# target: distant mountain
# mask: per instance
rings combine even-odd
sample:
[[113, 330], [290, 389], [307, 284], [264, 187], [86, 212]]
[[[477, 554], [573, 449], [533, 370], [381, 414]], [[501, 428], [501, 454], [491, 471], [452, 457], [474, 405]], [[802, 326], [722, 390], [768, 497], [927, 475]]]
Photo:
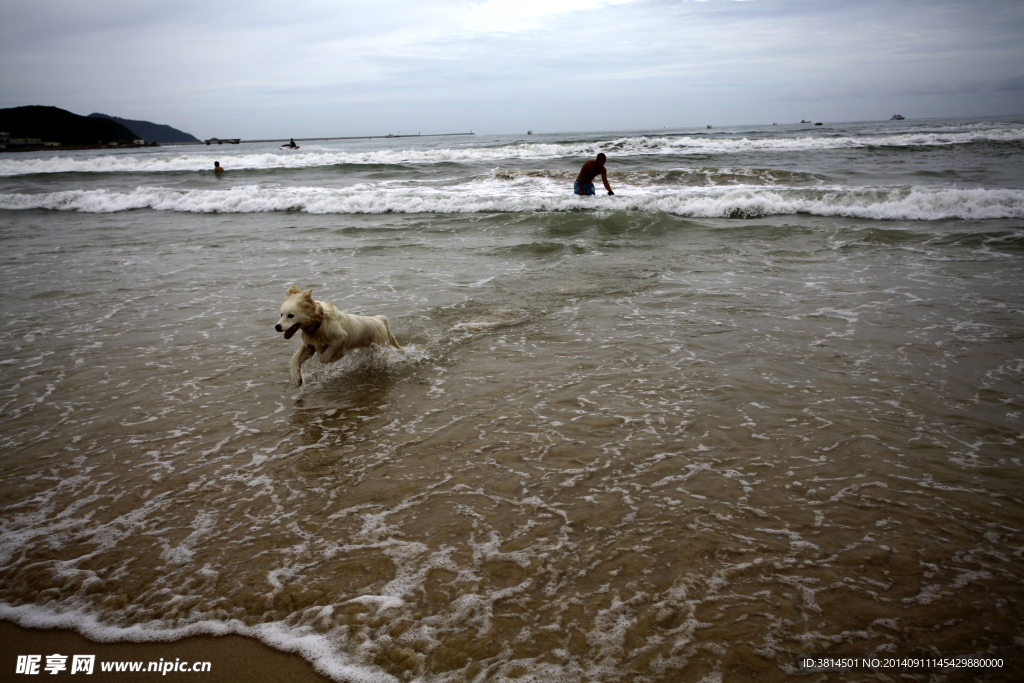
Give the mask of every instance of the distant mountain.
[[94, 145], [98, 143], [123, 142], [138, 139], [137, 135], [123, 125], [111, 120], [86, 117], [52, 106], [32, 105], [12, 108], [0, 109], [0, 129], [9, 133], [11, 138], [38, 138], [45, 142], [59, 142], [63, 145]]
[[105, 119], [113, 121], [125, 127], [131, 131], [140, 139], [150, 142], [166, 143], [183, 142], [200, 142], [196, 137], [167, 125], [153, 123], [148, 121], [130, 120], [99, 113], [91, 113], [89, 118]]

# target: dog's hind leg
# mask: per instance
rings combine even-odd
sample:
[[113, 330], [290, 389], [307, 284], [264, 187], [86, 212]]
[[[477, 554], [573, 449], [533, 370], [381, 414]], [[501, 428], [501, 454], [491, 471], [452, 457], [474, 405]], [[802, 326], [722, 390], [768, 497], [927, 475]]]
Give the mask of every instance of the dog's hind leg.
[[387, 341], [397, 349], [400, 350], [405, 350], [399, 344], [390, 330], [388, 321], [386, 317], [380, 316], [384, 320], [382, 320], [386, 331], [388, 336], [388, 340]]
[[303, 344], [292, 357], [291, 366], [291, 375], [296, 387], [302, 386], [301, 365], [315, 353], [315, 348], [310, 345]]

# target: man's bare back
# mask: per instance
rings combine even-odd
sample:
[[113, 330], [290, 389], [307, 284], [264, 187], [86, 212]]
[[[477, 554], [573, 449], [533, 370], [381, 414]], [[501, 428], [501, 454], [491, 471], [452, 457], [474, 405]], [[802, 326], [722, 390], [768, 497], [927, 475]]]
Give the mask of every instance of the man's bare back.
[[606, 157], [603, 153], [599, 153], [595, 159], [585, 162], [577, 178], [574, 189], [574, 193], [578, 195], [591, 195], [595, 194], [592, 184], [594, 179], [600, 174], [605, 188], [610, 196], [614, 194], [610, 187], [607, 178], [607, 172], [604, 165]]

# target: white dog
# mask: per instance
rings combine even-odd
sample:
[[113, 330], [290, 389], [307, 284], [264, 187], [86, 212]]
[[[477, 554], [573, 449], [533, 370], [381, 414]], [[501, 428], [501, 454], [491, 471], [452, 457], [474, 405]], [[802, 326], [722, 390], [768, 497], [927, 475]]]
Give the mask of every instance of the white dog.
[[302, 345], [292, 358], [291, 367], [292, 379], [297, 387], [302, 385], [301, 365], [316, 353], [323, 364], [332, 363], [342, 358], [346, 351], [375, 344], [385, 347], [389, 343], [398, 349], [402, 349], [390, 331], [387, 318], [382, 315], [367, 317], [343, 313], [330, 303], [317, 301], [312, 298], [312, 290], [301, 291], [293, 285], [288, 290], [280, 308], [280, 320], [275, 327], [276, 331], [284, 333], [284, 339], [290, 339], [300, 328], [302, 332]]

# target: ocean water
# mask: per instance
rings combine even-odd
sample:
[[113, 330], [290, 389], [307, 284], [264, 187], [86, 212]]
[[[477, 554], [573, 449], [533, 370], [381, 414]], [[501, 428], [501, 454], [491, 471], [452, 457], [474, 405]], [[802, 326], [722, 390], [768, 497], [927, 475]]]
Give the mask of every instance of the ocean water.
[[[1024, 117], [517, 136], [434, 137], [309, 143], [292, 152], [269, 144], [0, 156], [0, 257], [5, 294], [0, 309], [0, 618], [29, 626], [66, 626], [98, 639], [147, 641], [233, 631], [300, 654], [337, 681], [659, 681], [834, 680], [835, 674], [800, 674], [798, 657], [983, 655], [1021, 664], [1024, 649]], [[288, 361], [299, 343], [274, 332], [279, 302], [292, 283], [351, 313], [385, 314], [404, 350], [363, 349], [330, 366], [308, 361], [301, 390], [289, 382]], [[570, 188], [582, 162], [604, 151], [615, 196], [574, 197]], [[950, 680], [1013, 680], [1005, 669], [956, 673]], [[899, 680], [936, 680], [937, 670], [907, 669]], [[896, 680], [881, 670], [849, 674], [865, 680]]]

